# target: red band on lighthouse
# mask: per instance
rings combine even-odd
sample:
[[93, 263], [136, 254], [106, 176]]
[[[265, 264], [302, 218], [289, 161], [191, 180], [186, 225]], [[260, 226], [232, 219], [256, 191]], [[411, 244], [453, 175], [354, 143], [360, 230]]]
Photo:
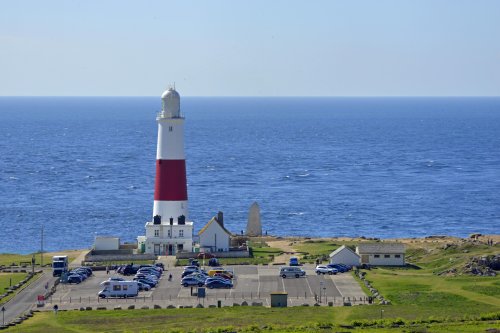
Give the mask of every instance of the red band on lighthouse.
[[186, 169], [185, 160], [156, 160], [156, 174], [155, 185], [154, 200], [163, 201], [187, 201], [187, 192]]

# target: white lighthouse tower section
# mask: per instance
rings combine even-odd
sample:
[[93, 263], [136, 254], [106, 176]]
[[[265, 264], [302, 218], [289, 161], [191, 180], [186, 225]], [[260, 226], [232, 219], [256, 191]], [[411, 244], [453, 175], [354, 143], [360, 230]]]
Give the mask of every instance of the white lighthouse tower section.
[[153, 220], [146, 223], [146, 236], [138, 236], [138, 252], [160, 255], [174, 255], [179, 252], [191, 252], [193, 243], [193, 222], [188, 220], [188, 206], [186, 170], [184, 147], [184, 120], [180, 112], [180, 96], [174, 88], [170, 88], [162, 94], [162, 110], [157, 114], [158, 130], [158, 137], [156, 157], [156, 170], [153, 215]]
[[[173, 114], [179, 116], [174, 118], [171, 112], [166, 112], [162, 111], [158, 116], [157, 120], [158, 124], [158, 133], [157, 154], [156, 159], [162, 161], [169, 160], [176, 161], [185, 160], [184, 145], [184, 118], [180, 117], [179, 112]], [[175, 219], [182, 215], [188, 219], [188, 200], [158, 200], [154, 199], [153, 216], [160, 215], [165, 220], [171, 217]]]

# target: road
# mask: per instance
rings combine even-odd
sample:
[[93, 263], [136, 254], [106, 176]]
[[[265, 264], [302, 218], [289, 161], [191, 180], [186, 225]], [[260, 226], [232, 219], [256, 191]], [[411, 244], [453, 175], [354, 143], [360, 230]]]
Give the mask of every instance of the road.
[[5, 307], [5, 323], [8, 323], [17, 318], [24, 313], [33, 308], [36, 304], [37, 300], [37, 296], [45, 293], [45, 285], [48, 283], [51, 287], [57, 278], [52, 277], [51, 269], [44, 271], [38, 279], [22, 290], [13, 298], [2, 306]]

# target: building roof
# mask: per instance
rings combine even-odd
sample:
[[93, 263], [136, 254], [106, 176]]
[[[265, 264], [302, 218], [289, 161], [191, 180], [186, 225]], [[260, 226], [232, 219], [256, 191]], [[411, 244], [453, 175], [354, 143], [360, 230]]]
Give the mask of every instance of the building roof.
[[360, 243], [357, 247], [356, 251], [358, 254], [369, 253], [378, 253], [385, 254], [396, 253], [398, 254], [405, 253], [405, 245], [402, 243], [385, 243], [379, 242], [381, 243]]
[[232, 235], [231, 232], [229, 232], [217, 219], [215, 215], [199, 232], [198, 235], [200, 235], [205, 232], [210, 225], [215, 222], [217, 224], [221, 227], [224, 232], [225, 232], [230, 236]]
[[330, 253], [329, 257], [332, 257], [341, 252], [344, 250], [346, 250], [359, 257], [360, 256], [348, 247], [344, 245], [341, 246], [331, 253]]

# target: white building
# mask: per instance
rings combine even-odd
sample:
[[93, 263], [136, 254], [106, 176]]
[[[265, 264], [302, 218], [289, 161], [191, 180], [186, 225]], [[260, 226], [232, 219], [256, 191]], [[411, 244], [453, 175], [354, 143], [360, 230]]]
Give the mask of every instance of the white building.
[[347, 248], [344, 244], [334, 251], [329, 255], [330, 259], [330, 264], [343, 264], [351, 266], [359, 266], [360, 264], [360, 256], [348, 247]]
[[405, 245], [401, 243], [385, 243], [381, 242], [379, 243], [363, 243], [359, 244], [356, 248], [356, 252], [361, 258], [361, 264], [367, 264], [375, 266], [405, 266]]
[[162, 94], [162, 111], [158, 113], [156, 120], [158, 124], [158, 135], [156, 161], [156, 170], [153, 213], [153, 221], [145, 222], [146, 236], [138, 236], [138, 251], [144, 253], [152, 253], [156, 255], [174, 255], [181, 251], [191, 252], [193, 248], [193, 222], [189, 221], [186, 169], [186, 165], [184, 149], [184, 119], [180, 112], [180, 96], [174, 88], [170, 88]]
[[115, 237], [110, 237], [96, 236], [95, 239], [94, 246], [94, 250], [98, 251], [102, 251], [119, 250], [120, 246], [120, 242], [119, 238]]
[[218, 216], [215, 216], [202, 228], [198, 234], [199, 237], [200, 251], [207, 252], [222, 252], [229, 251], [230, 246], [231, 242], [231, 233], [224, 227], [223, 220], [222, 212], [219, 212]]

